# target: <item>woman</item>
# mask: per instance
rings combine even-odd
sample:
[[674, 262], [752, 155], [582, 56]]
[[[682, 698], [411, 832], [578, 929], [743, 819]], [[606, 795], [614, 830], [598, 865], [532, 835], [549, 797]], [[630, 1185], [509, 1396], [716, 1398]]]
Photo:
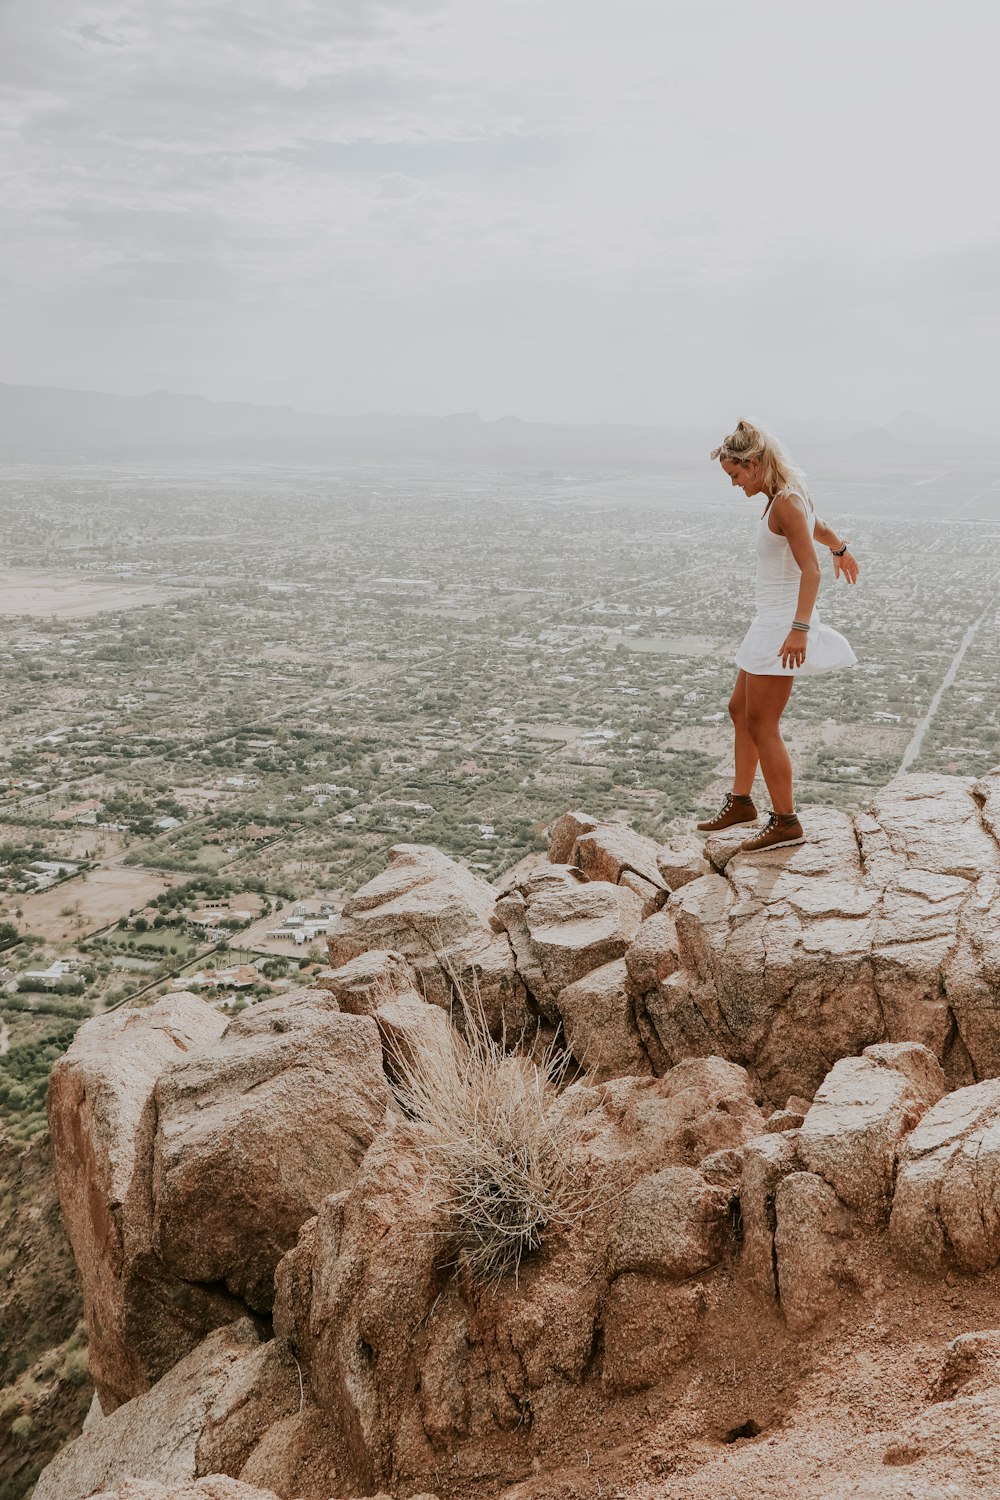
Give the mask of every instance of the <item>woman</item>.
[[735, 657], [739, 670], [729, 708], [735, 730], [735, 774], [733, 788], [716, 817], [697, 824], [699, 831], [712, 832], [757, 820], [751, 791], [759, 763], [774, 809], [762, 830], [739, 846], [746, 853], [804, 843], [804, 832], [794, 809], [791, 762], [780, 731], [780, 720], [796, 678], [856, 665], [856, 658], [846, 638], [820, 621], [815, 605], [821, 577], [815, 542], [831, 549], [835, 576], [855, 584], [860, 570], [847, 545], [816, 513], [800, 471], [772, 437], [744, 419], [711, 455], [747, 497], [761, 496], [767, 499], [757, 529], [756, 615]]

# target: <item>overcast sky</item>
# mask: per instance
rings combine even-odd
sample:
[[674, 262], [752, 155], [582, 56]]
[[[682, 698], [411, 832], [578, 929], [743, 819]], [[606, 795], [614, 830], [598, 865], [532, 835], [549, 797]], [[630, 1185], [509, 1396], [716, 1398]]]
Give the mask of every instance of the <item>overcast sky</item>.
[[908, 406], [979, 429], [995, 425], [1000, 312], [1000, 198], [997, 181], [1000, 8], [991, 0], [407, 0], [95, 0], [0, 0], [2, 215], [0, 380], [134, 392], [160, 387], [337, 412], [473, 410], [542, 420], [728, 423], [744, 411], [770, 421], [828, 416], [886, 421]]

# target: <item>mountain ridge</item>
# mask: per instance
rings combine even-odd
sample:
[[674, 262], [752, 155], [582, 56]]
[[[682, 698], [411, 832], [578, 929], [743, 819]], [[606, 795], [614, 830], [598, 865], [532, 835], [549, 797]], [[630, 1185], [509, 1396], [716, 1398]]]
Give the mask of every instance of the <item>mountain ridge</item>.
[[[103, 451], [162, 445], [201, 448], [237, 444], [255, 450], [294, 443], [310, 454], [326, 452], [397, 457], [506, 459], [532, 463], [579, 461], [648, 465], [703, 462], [719, 434], [696, 425], [660, 426], [607, 422], [583, 424], [534, 422], [510, 412], [492, 421], [471, 410], [432, 415], [373, 412], [350, 417], [242, 401], [216, 401], [199, 394], [160, 389], [137, 395], [0, 382], [0, 449], [61, 451], [81, 447]], [[848, 460], [916, 454], [923, 457], [972, 455], [987, 447], [987, 439], [957, 431], [919, 413], [904, 411], [889, 424], [875, 425], [844, 419], [788, 422], [782, 429], [789, 446], [825, 456], [839, 454]]]

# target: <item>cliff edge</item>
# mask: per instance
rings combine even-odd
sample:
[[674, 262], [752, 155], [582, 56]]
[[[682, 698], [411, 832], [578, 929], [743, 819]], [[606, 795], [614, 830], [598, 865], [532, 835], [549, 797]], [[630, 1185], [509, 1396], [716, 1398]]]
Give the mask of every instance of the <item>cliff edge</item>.
[[[36, 1500], [118, 1494], [252, 1496], [252, 1487], [289, 1500], [375, 1494], [544, 1500], [609, 1492], [631, 1497], [877, 1497], [1000, 1492], [1000, 1306], [1000, 769], [978, 782], [937, 776], [899, 778], [863, 817], [807, 809], [809, 844], [750, 857], [733, 837], [658, 845], [625, 826], [570, 813], [553, 825], [549, 855], [493, 887], [431, 847], [397, 845], [385, 870], [348, 901], [329, 938], [331, 966], [312, 987], [257, 1005], [230, 1021], [192, 994], [88, 1021], [52, 1074], [49, 1107], [59, 1195], [82, 1282], [99, 1410], [40, 1476]], [[525, 1078], [550, 1042], [572, 1055], [548, 1116], [581, 1208], [540, 1233], [517, 1273], [484, 1287], [456, 1251], [455, 1206], [400, 1082], [413, 1058], [450, 1056], [469, 1017], [455, 997], [464, 995]]]

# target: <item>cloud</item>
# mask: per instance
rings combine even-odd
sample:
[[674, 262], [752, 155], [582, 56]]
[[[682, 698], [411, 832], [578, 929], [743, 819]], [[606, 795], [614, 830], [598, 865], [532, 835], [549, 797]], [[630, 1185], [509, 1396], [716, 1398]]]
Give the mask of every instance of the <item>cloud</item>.
[[[977, 0], [842, 1], [835, 12], [786, 0], [749, 7], [737, 0], [629, 0], [615, 8], [593, 0], [350, 0], [175, 0], [167, 7], [130, 7], [112, 0], [10, 0], [0, 12], [0, 140], [7, 222], [0, 253], [9, 329], [4, 378], [131, 388], [139, 373], [162, 368], [191, 389], [264, 397], [293, 383], [308, 403], [485, 408], [537, 416], [654, 416], [666, 403], [699, 417], [719, 389], [754, 384], [781, 402], [805, 399], [786, 361], [806, 360], [816, 404], [875, 399], [922, 374], [927, 401], [985, 402], [970, 376], [937, 368], [944, 357], [978, 373], [982, 363], [975, 297], [988, 298], [998, 232], [991, 194], [992, 71], [1000, 20]], [[848, 329], [878, 382], [853, 374]], [[928, 357], [913, 370], [917, 329]]]

